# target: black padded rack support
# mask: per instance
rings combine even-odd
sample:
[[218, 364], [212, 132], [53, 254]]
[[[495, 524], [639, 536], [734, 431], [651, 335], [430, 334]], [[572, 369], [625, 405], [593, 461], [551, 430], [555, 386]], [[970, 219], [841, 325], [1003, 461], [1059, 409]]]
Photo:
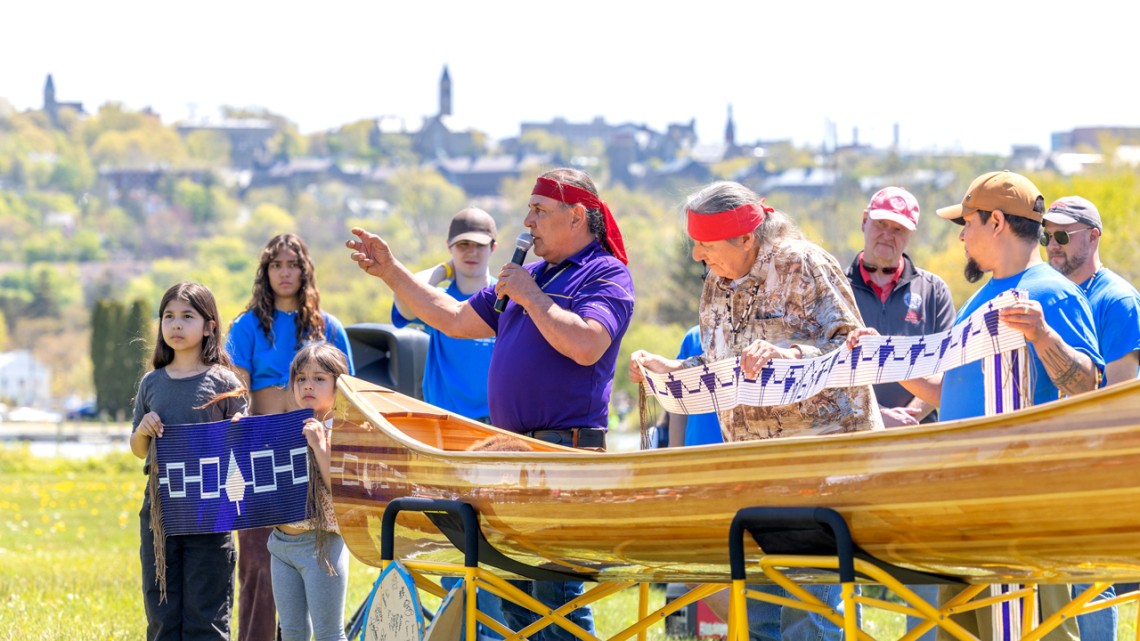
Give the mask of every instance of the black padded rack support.
[[405, 497], [392, 500], [387, 506], [382, 519], [381, 540], [381, 559], [385, 561], [394, 560], [394, 528], [397, 515], [403, 510], [424, 513], [458, 550], [464, 553], [464, 566], [476, 568], [480, 562], [533, 580], [556, 581], [594, 581], [595, 577], [591, 575], [531, 566], [507, 557], [491, 545], [482, 534], [475, 509], [469, 504], [461, 501]]
[[814, 507], [752, 507], [739, 510], [731, 523], [728, 544], [732, 580], [746, 579], [746, 566], [744, 550], [744, 534], [749, 533], [765, 554], [780, 555], [821, 555], [838, 557], [839, 582], [852, 582], [857, 578], [853, 563], [856, 558], [873, 564], [905, 584], [965, 584], [960, 578], [910, 570], [877, 559], [864, 551], [853, 542], [848, 525], [840, 513], [830, 508]]

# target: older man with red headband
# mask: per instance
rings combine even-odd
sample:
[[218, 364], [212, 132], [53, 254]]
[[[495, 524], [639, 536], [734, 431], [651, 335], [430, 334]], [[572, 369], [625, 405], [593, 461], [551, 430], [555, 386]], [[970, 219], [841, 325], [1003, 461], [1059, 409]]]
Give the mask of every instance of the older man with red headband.
[[[601, 200], [591, 179], [583, 172], [563, 168], [544, 173], [535, 184], [524, 223], [533, 236], [533, 252], [542, 260], [522, 266], [510, 262], [502, 267], [496, 283], [461, 302], [418, 279], [392, 256], [389, 246], [380, 237], [355, 227], [352, 232], [358, 239], [346, 243], [360, 268], [384, 281], [418, 318], [449, 336], [460, 338], [497, 338], [488, 376], [490, 419], [495, 426], [567, 446], [604, 450], [609, 401], [619, 348], [633, 313], [634, 294], [621, 234], [607, 205]], [[553, 609], [583, 594], [582, 582], [522, 582], [518, 586]], [[534, 613], [504, 599], [503, 610], [509, 626], [518, 631], [538, 618]], [[534, 641], [567, 640], [578, 638], [556, 625], [529, 636]], [[575, 610], [568, 619], [593, 635], [593, 618], [588, 607]], [[494, 310], [497, 299], [510, 297], [502, 313]]]
[[[722, 182], [710, 185], [690, 197], [687, 204], [688, 233], [694, 242], [692, 259], [705, 262], [711, 273], [707, 276], [700, 301], [699, 318], [704, 355], [681, 361], [638, 350], [632, 354], [628, 375], [636, 382], [643, 380], [639, 367], [661, 373], [739, 356], [743, 373], [751, 379], [772, 358], [796, 359], [820, 356], [841, 346], [850, 331], [863, 325], [848, 281], [837, 260], [815, 244], [808, 242], [785, 215], [765, 205], [758, 195], [738, 183]], [[725, 442], [882, 429], [881, 417], [870, 386], [826, 390], [806, 400], [782, 406], [766, 407], [739, 406], [718, 413]], [[839, 640], [843, 631], [822, 616], [750, 599], [748, 608], [751, 639], [764, 641]], [[840, 585], [808, 585], [808, 591], [834, 608], [841, 609]], [[727, 610], [726, 600], [709, 599], [709, 605], [724, 617]], [[751, 586], [783, 598], [789, 595], [778, 586]]]
[[[653, 372], [667, 372], [740, 355], [743, 373], [751, 378], [772, 358], [796, 359], [815, 357], [839, 348], [850, 331], [863, 325], [847, 278], [835, 258], [803, 237], [784, 214], [766, 206], [754, 192], [736, 183], [722, 182], [710, 185], [688, 199], [688, 232], [694, 243], [693, 260], [705, 262], [711, 273], [706, 279], [700, 302], [699, 314], [704, 355], [683, 362], [638, 350], [632, 354], [629, 372], [635, 382], [642, 380], [638, 364]], [[880, 429], [882, 422], [870, 387], [828, 389], [799, 403], [770, 407], [737, 407], [719, 413], [725, 441], [735, 441]]]

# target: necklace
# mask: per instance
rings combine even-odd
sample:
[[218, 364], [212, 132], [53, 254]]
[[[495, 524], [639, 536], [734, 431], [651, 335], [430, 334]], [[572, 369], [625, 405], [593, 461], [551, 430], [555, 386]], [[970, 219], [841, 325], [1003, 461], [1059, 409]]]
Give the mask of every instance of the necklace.
[[548, 279], [545, 274], [549, 273], [548, 265], [543, 267], [542, 271], [536, 278], [536, 282], [540, 279], [544, 280], [539, 287], [544, 293], [547, 286], [548, 286], [570, 266], [570, 263], [564, 261], [560, 266]]
[[736, 290], [731, 289], [726, 291], [726, 296], [725, 309], [730, 331], [734, 343], [738, 334], [745, 324], [746, 320], [750, 316], [760, 285], [758, 281], [753, 287], [742, 314], [734, 321], [733, 318], [733, 300]]
[[[546, 288], [565, 271], [573, 264], [565, 260], [556, 271], [551, 272], [552, 266], [548, 264], [543, 266], [532, 275], [539, 287], [540, 291], [545, 292]], [[527, 317], [529, 314], [524, 308], [521, 313]], [[547, 274], [552, 274], [548, 277], [547, 278]]]
[[[751, 314], [761, 282], [759, 278], [754, 277], [756, 281], [749, 296], [745, 309], [735, 322], [733, 319], [733, 297], [737, 290], [733, 287], [725, 288], [726, 297], [725, 310], [732, 339], [734, 343], [738, 334], [744, 327], [746, 321]], [[755, 264], [767, 264], [775, 254], [776, 248], [774, 247], [759, 257], [750, 272], [756, 272]]]
[[1095, 273], [1089, 278], [1081, 288], [1087, 299], [1089, 292], [1094, 282], [1101, 272], [1099, 267]]

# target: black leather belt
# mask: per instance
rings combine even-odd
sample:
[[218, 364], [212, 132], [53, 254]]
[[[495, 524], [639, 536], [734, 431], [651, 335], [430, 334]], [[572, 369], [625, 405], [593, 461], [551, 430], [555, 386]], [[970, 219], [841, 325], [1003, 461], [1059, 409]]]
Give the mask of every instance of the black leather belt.
[[575, 428], [544, 430], [536, 430], [523, 433], [527, 436], [540, 440], [556, 444], [579, 448], [587, 448], [606, 449], [606, 431], [600, 428], [574, 427]]

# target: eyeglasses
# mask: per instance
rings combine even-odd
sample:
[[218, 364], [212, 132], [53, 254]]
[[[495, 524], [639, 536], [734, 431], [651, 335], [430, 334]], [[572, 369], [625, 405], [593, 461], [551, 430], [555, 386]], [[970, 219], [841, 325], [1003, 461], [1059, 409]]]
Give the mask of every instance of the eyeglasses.
[[1047, 247], [1051, 239], [1055, 239], [1058, 245], [1067, 245], [1070, 241], [1071, 235], [1092, 229], [1091, 227], [1067, 232], [1062, 229], [1052, 233], [1043, 231], [1039, 241], [1042, 247]]

